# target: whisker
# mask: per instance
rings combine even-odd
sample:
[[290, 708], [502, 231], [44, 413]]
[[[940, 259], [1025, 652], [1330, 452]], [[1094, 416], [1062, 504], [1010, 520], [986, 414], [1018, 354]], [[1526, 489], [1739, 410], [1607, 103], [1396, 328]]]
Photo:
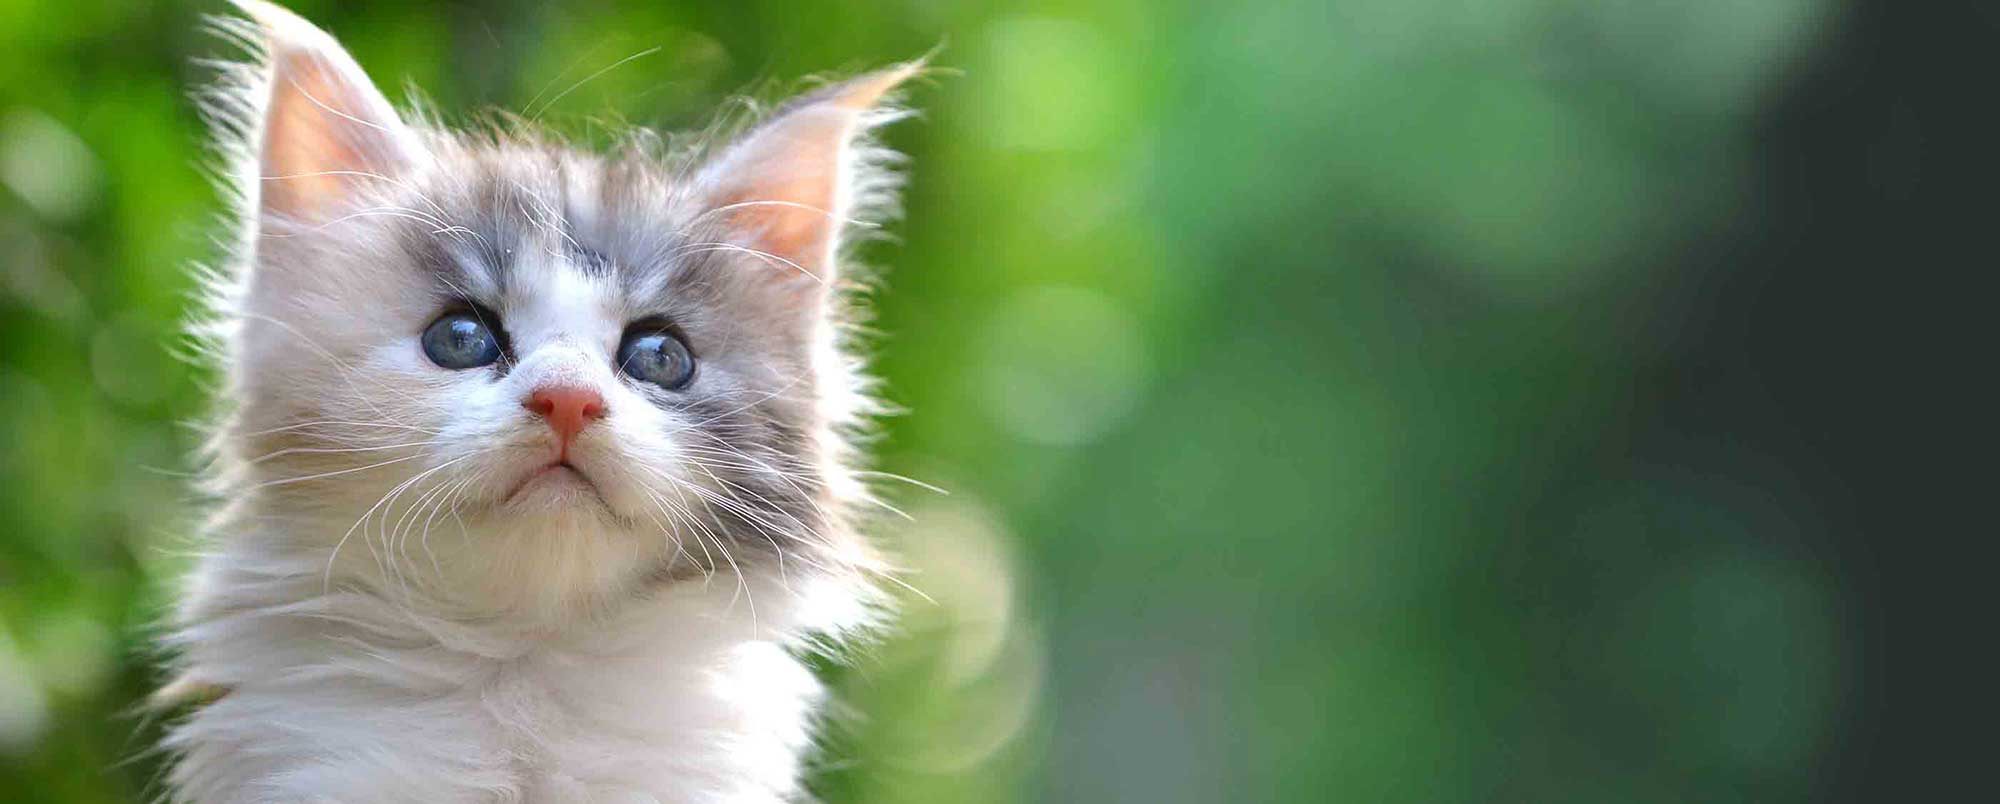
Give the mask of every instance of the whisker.
[[294, 89], [314, 104], [328, 112], [352, 122], [386, 133], [395, 134], [392, 130], [382, 125], [359, 118], [327, 105], [314, 96], [300, 83], [295, 78], [290, 81]]
[[795, 377], [783, 386], [739, 407], [698, 422], [683, 426], [668, 432], [669, 436], [711, 424], [721, 419], [741, 413], [772, 399], [782, 394], [802, 381], [802, 377]]
[[447, 442], [437, 440], [422, 441], [376, 446], [337, 448], [323, 448], [301, 447], [281, 449], [249, 459], [245, 463], [256, 464], [287, 455], [304, 454], [336, 454], [366, 452], [434, 445]]
[[441, 431], [416, 426], [383, 422], [366, 422], [331, 420], [314, 420], [239, 434], [241, 437], [248, 438], [320, 426], [341, 426], [387, 428], [411, 430], [438, 435]]
[[337, 477], [400, 463], [424, 457], [423, 455], [410, 455], [367, 465], [304, 476], [265, 481], [252, 485], [250, 489], [258, 489], [288, 485], [322, 479]]
[[674, 250], [672, 256], [707, 253], [718, 251], [749, 254], [767, 262], [781, 264], [790, 268], [824, 286], [828, 284], [824, 278], [791, 260], [762, 250], [734, 244], [715, 242], [704, 242], [691, 244]]
[[530, 121], [538, 119], [541, 114], [545, 113], [564, 97], [591, 81], [631, 61], [659, 52], [663, 48], [655, 46], [626, 57], [587, 76], [551, 98], [542, 107], [540, 111], [531, 113], [528, 117]]
[[442, 207], [407, 181], [371, 171], [351, 170], [323, 170], [280, 175], [265, 175], [257, 177], [261, 181], [275, 181], [332, 176], [353, 176], [374, 179], [400, 187], [414, 195], [442, 216], [445, 211]]
[[[261, 321], [277, 327], [296, 338], [304, 345], [331, 363], [342, 374], [343, 379], [362, 401], [368, 405], [381, 420], [387, 421], [391, 419], [373, 400], [371, 394], [363, 393], [363, 389], [355, 384], [355, 377], [359, 372], [287, 322], [267, 315], [249, 312], [241, 313], [244, 318]], [[389, 383], [377, 381], [374, 387], [396, 395], [414, 404], [423, 404]]]
[[879, 228], [880, 224], [849, 217], [841, 216], [822, 208], [798, 202], [779, 200], [748, 200], [711, 208], [691, 218], [690, 223], [698, 222], [709, 216], [741, 208], [761, 206], [775, 206], [800, 209], [820, 214], [838, 223], [865, 228]]
[[952, 492], [940, 487], [902, 475], [883, 471], [861, 470], [855, 470], [851, 473], [863, 477], [875, 477], [902, 482], [943, 496], [950, 496]]
[[[323, 591], [330, 590], [330, 581], [337, 555], [349, 538], [371, 518], [376, 510], [413, 484], [428, 476], [458, 463], [477, 456], [484, 453], [471, 453], [451, 460], [420, 473], [402, 482], [383, 495], [376, 503], [368, 508], [364, 513], [343, 535], [336, 543], [329, 556], [323, 580]], [[372, 541], [364, 537], [364, 542], [368, 542], [373, 553]], [[411, 456], [400, 460], [408, 460], [424, 456]], [[385, 573], [392, 569], [384, 566]]]

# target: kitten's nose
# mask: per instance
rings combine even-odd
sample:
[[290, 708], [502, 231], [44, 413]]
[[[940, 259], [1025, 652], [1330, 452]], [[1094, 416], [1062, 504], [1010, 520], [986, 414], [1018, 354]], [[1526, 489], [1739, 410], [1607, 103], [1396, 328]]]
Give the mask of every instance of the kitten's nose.
[[523, 403], [524, 407], [544, 418], [559, 437], [565, 455], [569, 444], [582, 429], [605, 414], [605, 406], [602, 397], [597, 391], [585, 388], [557, 386], [536, 389]]

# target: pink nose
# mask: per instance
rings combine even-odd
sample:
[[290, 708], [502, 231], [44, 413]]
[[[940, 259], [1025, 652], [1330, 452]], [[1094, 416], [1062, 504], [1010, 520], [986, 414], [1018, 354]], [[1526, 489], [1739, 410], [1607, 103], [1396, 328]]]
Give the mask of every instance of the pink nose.
[[600, 418], [606, 413], [602, 396], [594, 390], [572, 387], [546, 387], [535, 390], [522, 404], [529, 410], [543, 417], [558, 436], [565, 455], [569, 444], [590, 422]]

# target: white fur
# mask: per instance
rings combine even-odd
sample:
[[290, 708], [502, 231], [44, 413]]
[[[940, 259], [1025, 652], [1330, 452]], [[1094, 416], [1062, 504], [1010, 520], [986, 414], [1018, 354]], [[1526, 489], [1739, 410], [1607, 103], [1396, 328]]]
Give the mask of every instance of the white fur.
[[787, 652], [788, 635], [810, 627], [809, 618], [854, 606], [847, 591], [788, 590], [763, 578], [749, 592], [761, 599], [755, 623], [733, 583], [683, 584], [587, 626], [531, 627], [502, 623], [473, 624], [423, 615], [365, 593], [314, 594], [252, 571], [230, 566], [205, 579], [224, 588], [240, 611], [186, 629], [190, 670], [232, 690], [177, 729], [172, 743], [185, 751], [173, 774], [177, 797], [200, 802], [327, 801], [356, 802], [740, 802], [789, 800], [798, 794], [798, 759], [810, 746], [812, 717], [824, 693], [809, 671]]

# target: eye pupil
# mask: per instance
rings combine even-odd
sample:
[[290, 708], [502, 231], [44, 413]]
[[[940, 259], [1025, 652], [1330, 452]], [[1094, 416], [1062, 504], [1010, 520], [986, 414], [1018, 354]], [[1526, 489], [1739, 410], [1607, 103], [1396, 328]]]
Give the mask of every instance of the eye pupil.
[[619, 351], [619, 369], [629, 376], [673, 391], [685, 387], [692, 378], [695, 361], [684, 343], [670, 332], [654, 329], [635, 331], [627, 335]]
[[465, 312], [454, 312], [441, 317], [427, 328], [422, 337], [422, 345], [427, 356], [440, 367], [457, 370], [490, 365], [499, 359], [502, 351], [496, 334], [475, 315]]

